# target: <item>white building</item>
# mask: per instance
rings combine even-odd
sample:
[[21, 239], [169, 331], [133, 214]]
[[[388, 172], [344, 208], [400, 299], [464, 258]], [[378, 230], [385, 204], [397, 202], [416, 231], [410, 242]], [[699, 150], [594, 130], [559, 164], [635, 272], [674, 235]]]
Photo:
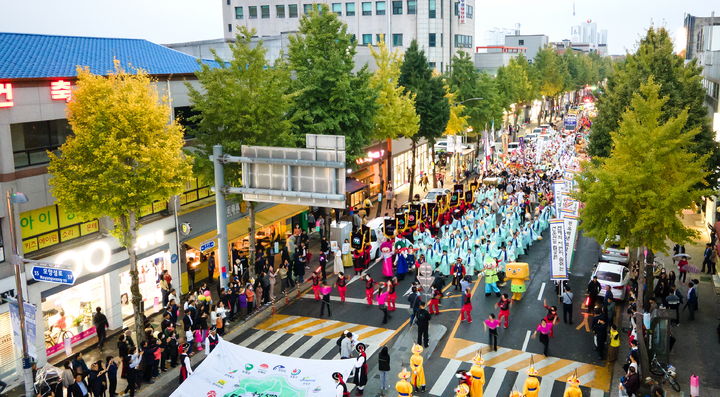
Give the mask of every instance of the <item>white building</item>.
[[572, 47], [575, 51], [592, 52], [596, 52], [602, 55], [607, 55], [607, 41], [608, 31], [605, 29], [598, 30], [596, 23], [589, 19], [578, 25], [572, 26], [571, 29], [570, 40], [571, 45], [565, 47], [568, 48]]
[[532, 61], [539, 50], [547, 46], [549, 41], [548, 35], [540, 34], [534, 35], [511, 35], [505, 36], [505, 47], [522, 47], [526, 49], [525, 54], [529, 61]]
[[348, 25], [348, 32], [354, 36], [358, 44], [356, 63], [374, 66], [367, 46], [376, 45], [383, 35], [390, 48], [398, 48], [404, 51], [415, 38], [425, 52], [431, 66], [442, 72], [446, 70], [454, 54], [458, 51], [472, 52], [474, 45], [474, 0], [449, 1], [441, 0], [408, 0], [350, 1], [336, 2], [332, 0], [317, 0], [305, 3], [289, 2], [285, 0], [225, 0], [223, 11], [225, 38], [231, 40], [235, 37], [237, 25], [255, 29], [259, 38], [276, 38], [298, 30], [299, 18], [321, 4], [325, 4]]

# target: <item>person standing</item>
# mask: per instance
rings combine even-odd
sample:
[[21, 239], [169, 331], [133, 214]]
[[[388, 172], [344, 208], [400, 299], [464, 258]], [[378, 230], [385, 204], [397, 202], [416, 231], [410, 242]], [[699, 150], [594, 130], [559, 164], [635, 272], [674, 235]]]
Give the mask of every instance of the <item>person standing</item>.
[[411, 379], [411, 383], [418, 391], [425, 392], [426, 385], [426, 381], [424, 371], [424, 365], [423, 367], [424, 360], [420, 353], [423, 351], [423, 347], [415, 343], [411, 350], [412, 354], [409, 362], [412, 374]]
[[104, 343], [106, 339], [106, 330], [109, 326], [108, 321], [105, 315], [101, 312], [101, 308], [97, 306], [96, 312], [93, 316], [93, 323], [96, 329], [98, 340], [98, 346], [100, 351], [102, 351]]
[[323, 317], [325, 308], [327, 307], [328, 317], [331, 317], [330, 298], [330, 294], [333, 288], [327, 285], [326, 281], [322, 281], [320, 288], [320, 292], [322, 296], [321, 303], [321, 310], [320, 317]]
[[573, 294], [569, 286], [565, 286], [562, 295], [561, 293], [561, 298], [563, 306], [563, 319], [564, 323], [571, 324], [573, 323], [572, 317], [573, 303]]
[[377, 302], [380, 309], [383, 313], [383, 317], [382, 324], [386, 324], [388, 320], [388, 305], [387, 307], [388, 292], [384, 282], [381, 282], [378, 287], [376, 292], [377, 296]]
[[497, 351], [497, 341], [498, 333], [497, 329], [500, 325], [500, 321], [496, 319], [495, 315], [493, 313], [489, 313], [488, 317], [484, 322], [484, 326], [488, 332], [488, 346], [492, 346], [494, 351]]
[[378, 359], [378, 370], [380, 371], [381, 389], [381, 394], [384, 394], [384, 390], [388, 388], [387, 379], [387, 375], [390, 370], [390, 357], [389, 352], [387, 346], [383, 346], [379, 354]]
[[552, 325], [548, 324], [545, 318], [543, 318], [540, 323], [536, 328], [536, 329], [533, 333], [532, 337], [535, 338], [538, 333], [540, 334], [540, 341], [544, 346], [543, 353], [547, 358], [549, 346], [549, 336]]
[[698, 309], [698, 297], [695, 285], [692, 281], [688, 283], [687, 303], [685, 304], [689, 311], [689, 320], [694, 322], [695, 313]]
[[391, 183], [388, 183], [388, 185], [385, 194], [386, 205], [386, 209], [391, 209], [392, 207], [392, 203], [391, 203], [394, 197], [394, 193], [392, 189]]
[[685, 282], [686, 282], [687, 272], [688, 261], [686, 257], [681, 257], [677, 264], [679, 272], [678, 281]]
[[373, 298], [375, 282], [369, 274], [366, 274], [364, 279], [365, 283], [365, 292], [366, 300], [368, 305], [371, 306], [373, 305]]
[[345, 303], [346, 292], [347, 290], [347, 285], [348, 277], [344, 275], [342, 271], [338, 273], [338, 277], [335, 283], [335, 285], [338, 290], [338, 291], [340, 298], [340, 302]]
[[422, 346], [426, 348], [429, 346], [429, 336], [428, 332], [429, 328], [430, 314], [425, 308], [425, 302], [420, 302], [418, 310], [416, 316], [416, 321], [418, 328], [417, 344]]
[[180, 347], [180, 366], [179, 383], [182, 384], [193, 371], [191, 366], [190, 359], [187, 353], [188, 344], [187, 343]]
[[598, 353], [600, 361], [604, 359], [605, 344], [607, 340], [607, 335], [608, 331], [607, 324], [604, 318], [600, 317], [593, 325], [593, 331], [595, 335], [596, 349]]
[[67, 390], [69, 397], [86, 397], [90, 395], [89, 388], [83, 379], [83, 374], [78, 373], [74, 376], [75, 381]]
[[593, 276], [592, 280], [589, 283], [587, 287], [588, 297], [588, 305], [587, 309], [589, 313], [592, 313], [598, 297], [601, 290], [601, 286], [597, 278], [597, 276]]
[[358, 357], [356, 359], [354, 375], [354, 382], [357, 388], [357, 395], [363, 395], [365, 386], [367, 382], [368, 374], [368, 369], [366, 351], [366, 345], [362, 343], [358, 343], [355, 348], [358, 353]]
[[432, 290], [432, 297], [428, 306], [428, 312], [431, 314], [439, 314], [439, 304], [440, 300], [442, 297], [442, 292], [440, 289], [433, 287]]
[[608, 362], [612, 362], [616, 361], [620, 344], [620, 337], [619, 333], [615, 324], [611, 324], [609, 333], [610, 335], [610, 342], [608, 352]]
[[460, 313], [460, 321], [464, 321], [467, 316], [468, 323], [472, 323], [471, 310], [472, 312], [472, 298], [471, 291], [468, 287], [463, 296], [463, 302], [462, 307]]
[[118, 394], [116, 393], [117, 385], [118, 360], [112, 356], [106, 356], [106, 368], [108, 383], [108, 389], [109, 397], [114, 397]]
[[331, 377], [336, 381], [336, 385], [334, 397], [346, 397], [350, 395], [348, 388], [343, 379], [342, 374], [338, 372], [334, 372]]
[[344, 330], [343, 337], [340, 342], [340, 353], [341, 359], [347, 359], [351, 357], [354, 346], [354, 342], [352, 333]]
[[712, 244], [707, 242], [706, 247], [704, 253], [703, 259], [702, 268], [701, 272], [705, 273], [706, 271], [706, 265], [708, 270], [707, 273], [710, 274], [715, 274], [709, 270], [714, 267], [713, 258], [713, 253]]
[[512, 300], [510, 300], [508, 295], [505, 292], [501, 297], [501, 298], [496, 305], [499, 309], [498, 321], [502, 321], [504, 317], [504, 328], [508, 329], [509, 323], [510, 305], [512, 304]]

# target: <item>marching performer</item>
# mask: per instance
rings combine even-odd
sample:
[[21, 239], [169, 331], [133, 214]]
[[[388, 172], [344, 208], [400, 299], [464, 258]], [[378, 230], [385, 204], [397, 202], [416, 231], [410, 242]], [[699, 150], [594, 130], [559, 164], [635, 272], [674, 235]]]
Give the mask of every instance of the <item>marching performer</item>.
[[348, 390], [347, 386], [344, 381], [342, 374], [338, 372], [333, 372], [332, 377], [336, 382], [335, 397], [349, 397], [350, 393]]
[[363, 395], [363, 391], [367, 382], [368, 374], [368, 369], [366, 351], [366, 345], [362, 343], [357, 343], [356, 350], [359, 354], [356, 359], [355, 368], [354, 378], [354, 382], [357, 387], [357, 395]]
[[531, 365], [527, 371], [528, 377], [525, 381], [523, 388], [523, 393], [525, 397], [538, 397], [539, 391], [540, 382], [538, 378], [539, 372]]
[[412, 385], [417, 389], [424, 392], [426, 387], [426, 383], [423, 364], [424, 360], [420, 354], [423, 350], [422, 346], [414, 343], [412, 350], [412, 355], [410, 359], [410, 366], [412, 374], [411, 381]]
[[403, 397], [410, 397], [413, 392], [413, 386], [408, 380], [411, 376], [410, 372], [403, 368], [402, 369], [398, 376], [401, 379], [396, 383], [395, 388], [398, 393], [398, 396]]
[[485, 375], [483, 365], [484, 365], [484, 361], [479, 353], [473, 358], [473, 365], [470, 370], [471, 379], [470, 394], [471, 397], [483, 397], [483, 387], [485, 383]]

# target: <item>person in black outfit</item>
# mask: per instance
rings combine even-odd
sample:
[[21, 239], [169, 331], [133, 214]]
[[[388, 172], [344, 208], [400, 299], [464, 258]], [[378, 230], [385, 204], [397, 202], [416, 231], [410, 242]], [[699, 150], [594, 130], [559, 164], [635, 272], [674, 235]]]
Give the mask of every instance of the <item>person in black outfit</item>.
[[215, 252], [213, 250], [210, 255], [208, 259], [208, 280], [211, 285], [214, 281], [214, 276], [216, 264]]
[[429, 336], [428, 332], [430, 317], [431, 317], [429, 313], [425, 308], [425, 302], [420, 301], [416, 316], [416, 322], [418, 327], [418, 331], [417, 344], [427, 348], [429, 344]]
[[191, 290], [191, 291], [195, 289], [195, 270], [192, 264], [192, 260], [188, 260], [186, 264], [188, 277], [189, 290]]
[[705, 272], [706, 266], [707, 264], [707, 274], [715, 274], [716, 270], [715, 269], [715, 263], [713, 260], [713, 251], [711, 243], [707, 243], [706, 248], [704, 252], [704, 257], [702, 265], [702, 269], [701, 272]]
[[106, 369], [108, 384], [108, 389], [109, 397], [116, 397], [117, 380], [117, 376], [118, 366], [117, 360], [115, 360], [113, 356], [106, 356]]
[[595, 275], [589, 283], [587, 287], [588, 295], [589, 296], [587, 309], [589, 313], [592, 313], [598, 297], [601, 290], [601, 285]]
[[109, 326], [108, 321], [105, 315], [101, 312], [101, 308], [97, 306], [96, 312], [93, 316], [93, 323], [95, 327], [98, 338], [98, 345], [101, 352], [103, 350], [103, 346], [106, 339], [106, 330]]
[[320, 317], [324, 316], [324, 311], [327, 306], [328, 317], [331, 317], [330, 300], [330, 295], [331, 289], [327, 288], [327, 284], [324, 280], [321, 285], [321, 291], [328, 292], [322, 294], [321, 305], [321, 310]]
[[106, 371], [102, 369], [102, 363], [103, 362], [99, 361], [92, 364], [89, 372], [88, 379], [88, 384], [89, 388], [92, 392], [93, 396], [99, 397], [104, 395], [104, 392], [106, 388], [106, 380], [105, 375]]
[[604, 359], [605, 346], [607, 339], [608, 332], [607, 323], [602, 315], [600, 318], [597, 318], [593, 325], [593, 331], [595, 335], [596, 339], [596, 350], [598, 353], [600, 361]]
[[86, 382], [83, 379], [83, 375], [79, 373], [75, 375], [75, 382], [68, 388], [67, 393], [69, 397], [85, 397], [89, 396], [90, 389]]

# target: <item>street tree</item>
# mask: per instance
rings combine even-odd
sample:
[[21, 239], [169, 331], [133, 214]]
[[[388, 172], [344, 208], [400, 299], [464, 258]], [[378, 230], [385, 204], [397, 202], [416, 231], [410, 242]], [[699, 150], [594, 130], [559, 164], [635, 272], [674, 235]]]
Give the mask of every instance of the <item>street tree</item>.
[[[550, 47], [546, 47], [538, 51], [533, 62], [534, 73], [539, 93], [543, 98], [541, 106], [541, 111], [538, 115], [538, 124], [544, 115], [546, 119], [548, 115], [552, 116], [555, 104], [556, 96], [563, 92], [566, 82], [566, 77], [567, 69], [555, 51]], [[545, 109], [549, 100], [551, 108], [548, 113]]]
[[364, 155], [364, 149], [371, 143], [377, 106], [376, 100], [377, 92], [369, 84], [370, 74], [365, 66], [353, 73], [356, 44], [344, 23], [324, 3], [320, 8], [301, 16], [298, 33], [289, 37], [288, 58], [293, 79], [289, 86], [292, 93], [296, 96], [288, 114], [293, 118], [292, 131], [301, 142], [306, 134], [346, 135], [347, 157], [349, 163], [354, 163], [355, 159]]
[[88, 68], [78, 68], [77, 86], [73, 91], [73, 99], [67, 104], [67, 119], [74, 132], [61, 147], [59, 155], [49, 152], [50, 162], [48, 169], [50, 176], [49, 184], [58, 204], [83, 219], [110, 217], [115, 223], [111, 231], [128, 254], [131, 284], [130, 288], [137, 342], [145, 341], [145, 319], [139, 283], [136, 250], [137, 231], [142, 225], [137, 218], [142, 208], [156, 201], [165, 201], [182, 191], [191, 174], [191, 163], [183, 153], [183, 128], [175, 121], [171, 121], [169, 104], [166, 97], [160, 97], [152, 79], [143, 70], [128, 74], [116, 60], [114, 73], [104, 76], [92, 74]]
[[653, 76], [655, 82], [659, 84], [662, 96], [667, 96], [668, 100], [662, 111], [661, 120], [665, 121], [677, 116], [683, 110], [688, 110], [688, 119], [681, 132], [685, 132], [698, 128], [700, 133], [694, 134], [687, 148], [692, 152], [707, 159], [702, 168], [712, 173], [707, 178], [709, 185], [716, 188], [719, 176], [720, 152], [709, 124], [706, 108], [703, 103], [705, 91], [701, 83], [701, 67], [693, 60], [687, 63], [673, 52], [673, 44], [669, 34], [664, 28], [650, 28], [634, 54], [628, 54], [624, 63], [616, 65], [614, 72], [608, 80], [605, 94], [600, 96], [597, 104], [598, 115], [593, 124], [590, 135], [589, 153], [595, 157], [606, 157], [610, 155], [613, 143], [610, 132], [617, 130], [622, 115], [629, 104], [633, 93], [637, 92], [642, 82]]
[[[197, 89], [186, 83], [194, 110], [198, 112], [192, 119], [196, 126], [193, 131], [198, 143], [191, 148], [196, 170], [205, 180], [213, 181], [213, 164], [209, 159], [215, 145], [222, 144], [224, 153], [240, 157], [242, 145], [296, 146], [297, 141], [291, 131], [291, 122], [288, 115], [293, 96], [286, 91], [291, 81], [286, 62], [281, 57], [271, 66], [266, 61], [266, 49], [262, 42], [252, 43], [251, 39], [256, 32], [240, 26], [235, 43], [230, 44], [232, 59], [223, 62], [215, 53], [216, 68], [202, 63], [201, 68], [196, 74], [201, 88]], [[226, 185], [239, 186], [242, 178], [240, 165], [236, 163], [224, 164]], [[249, 259], [254, 263], [255, 251], [255, 222], [251, 220], [249, 230]], [[249, 218], [254, 220], [254, 204], [248, 202]]]
[[529, 72], [529, 65], [525, 56], [521, 54], [511, 59], [507, 66], [503, 66], [498, 69], [496, 77], [498, 89], [503, 98], [502, 107], [508, 110], [512, 110], [515, 117], [514, 124], [518, 124], [518, 118], [521, 112], [524, 112], [525, 107], [531, 103], [535, 96], [531, 79]]
[[[709, 191], [696, 189], [704, 183], [708, 174], [703, 167], [708, 157], [690, 152], [691, 143], [701, 130], [699, 126], [688, 130], [689, 107], [679, 111], [677, 115], [665, 119], [663, 110], [670, 102], [670, 97], [661, 95], [662, 87], [651, 77], [639, 87], [639, 92], [633, 94], [629, 107], [621, 115], [617, 130], [610, 133], [613, 145], [609, 156], [584, 165], [584, 169], [577, 178], [578, 189], [574, 196], [586, 206], [580, 212], [581, 221], [580, 226], [584, 233], [600, 242], [619, 235], [622, 246], [666, 252], [666, 241], [670, 240], [680, 244], [690, 241], [697, 233], [693, 230], [685, 227], [680, 218], [680, 212]], [[643, 264], [639, 272], [639, 284], [638, 311], [642, 314], [645, 277], [645, 258], [641, 258]], [[642, 359], [640, 367], [643, 372], [647, 371], [647, 353], [643, 337], [638, 337]], [[638, 329], [638, 335], [643, 336], [642, 329]], [[640, 317], [637, 324], [643, 324]]]
[[[404, 60], [400, 69], [399, 83], [405, 90], [414, 94], [416, 102], [416, 111], [421, 120], [418, 132], [411, 138], [412, 144], [411, 178], [413, 182], [410, 184], [409, 197], [413, 199], [414, 187], [414, 179], [416, 163], [416, 151], [418, 142], [422, 139], [426, 140], [432, 149], [433, 164], [436, 163], [434, 145], [437, 138], [441, 136], [447, 125], [450, 113], [450, 107], [445, 92], [442, 80], [439, 76], [434, 76], [424, 52], [419, 49], [417, 41], [413, 40], [405, 53]], [[432, 172], [433, 186], [436, 187], [436, 165], [434, 165]]]

